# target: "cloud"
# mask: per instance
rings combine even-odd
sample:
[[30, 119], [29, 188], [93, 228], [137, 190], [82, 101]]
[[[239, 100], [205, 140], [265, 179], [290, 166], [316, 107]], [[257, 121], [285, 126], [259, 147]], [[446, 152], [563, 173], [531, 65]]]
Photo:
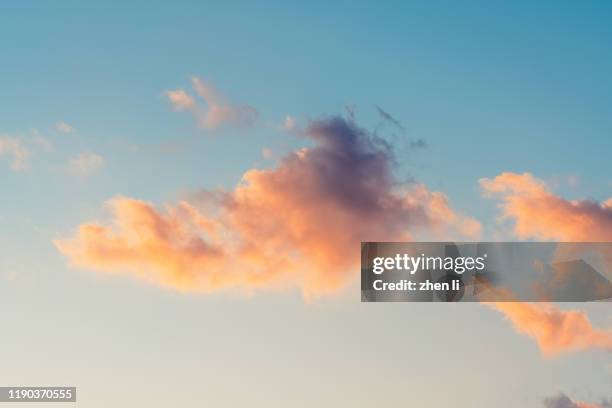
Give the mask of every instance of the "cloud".
[[505, 314], [512, 323], [517, 332], [524, 334], [534, 339], [542, 353], [549, 358], [564, 353], [598, 349], [612, 352], [612, 329], [604, 330], [594, 328], [584, 311], [570, 310], [561, 310], [549, 304], [542, 303], [534, 304], [526, 303], [500, 302], [498, 303], [489, 303], [490, 306]]
[[[612, 199], [602, 203], [585, 200], [570, 201], [554, 195], [545, 183], [528, 173], [519, 174], [507, 172], [499, 175], [493, 179], [484, 178], [479, 181], [485, 196], [501, 200], [500, 208], [503, 219], [510, 219], [514, 221], [513, 232], [518, 239], [534, 239], [568, 241], [604, 242], [612, 240]], [[578, 311], [565, 311], [548, 304], [508, 303], [496, 303], [491, 305], [506, 315], [513, 324], [517, 331], [535, 339], [542, 353], [547, 356], [552, 356], [567, 352], [573, 352], [593, 349], [612, 350], [612, 330], [603, 330], [595, 329], [584, 312]]]
[[263, 148], [261, 152], [262, 153], [262, 157], [269, 160], [270, 159], [272, 159], [274, 154], [273, 153], [273, 149], [265, 147], [267, 148]]
[[56, 240], [55, 244], [74, 266], [106, 272], [127, 273], [161, 285], [183, 290], [208, 292], [223, 289], [246, 291], [261, 289], [300, 289], [306, 297], [335, 292], [357, 276], [360, 241], [408, 240], [421, 233], [447, 238], [469, 235], [474, 238], [480, 231], [479, 222], [452, 211], [444, 194], [430, 191], [423, 185], [398, 183], [393, 174], [393, 150], [386, 142], [351, 122], [338, 117], [311, 122], [303, 134], [315, 144], [286, 155], [276, 168], [268, 170], [249, 169], [233, 191], [204, 191], [176, 205], [168, 205], [161, 209], [149, 203], [129, 198], [116, 198], [109, 203], [113, 219], [112, 224], [88, 223], [81, 225], [72, 237]]
[[500, 199], [503, 218], [511, 219], [515, 222], [514, 227], [514, 233], [520, 239], [531, 239], [570, 241], [601, 242], [612, 242], [612, 197], [601, 203], [589, 200], [580, 200], [570, 201], [557, 196], [550, 192], [545, 183], [528, 173], [520, 174], [506, 172], [499, 175], [493, 179], [481, 178], [480, 183], [486, 196]]
[[14, 171], [19, 171], [24, 170], [27, 166], [27, 162], [30, 155], [30, 151], [25, 145], [21, 138], [6, 136], [0, 136], [0, 156], [5, 155], [10, 156], [12, 160], [11, 165], [11, 169]]
[[[382, 119], [382, 123], [376, 128], [379, 129], [385, 124], [388, 123], [392, 125], [398, 129], [401, 133], [405, 134], [406, 130], [405, 126], [397, 119], [379, 106], [375, 105], [379, 116]], [[408, 146], [412, 149], [424, 149], [428, 147], [427, 142], [423, 139], [418, 139], [410, 140]], [[354, 119], [355, 115], [355, 110], [354, 106], [349, 106], [351, 107], [346, 107], [348, 116]]]
[[405, 129], [403, 125], [397, 119], [377, 105], [375, 105], [376, 108], [378, 113], [382, 120], [390, 123], [397, 127], [399, 129], [403, 131], [405, 131]]
[[285, 118], [285, 119], [281, 126], [281, 129], [287, 131], [291, 131], [295, 129], [296, 128], [296, 124], [295, 120], [292, 116], [288, 115]]
[[62, 133], [72, 133], [76, 131], [76, 129], [74, 127], [67, 123], [60, 121], [58, 122], [57, 122], [55, 126], [58, 131]]
[[582, 401], [573, 400], [563, 393], [559, 393], [558, 395], [551, 397], [545, 398], [543, 401], [543, 406], [546, 408], [608, 408], [612, 407], [612, 404], [609, 402], [604, 400], [601, 404], [595, 404]]
[[171, 91], [167, 91], [166, 94], [168, 98], [174, 109], [178, 111], [195, 109], [196, 103], [193, 97], [192, 97], [185, 91], [181, 89]]
[[428, 146], [426, 141], [422, 139], [418, 139], [410, 141], [410, 147], [413, 148], [418, 148], [423, 149], [427, 147]]
[[271, 121], [266, 124], [270, 129], [278, 130], [288, 132], [298, 133], [302, 132], [302, 129], [298, 129], [297, 124], [295, 118], [287, 114], [282, 121]]
[[201, 106], [196, 100], [183, 89], [172, 90], [165, 93], [174, 109], [177, 111], [187, 111], [193, 114], [196, 119], [199, 126], [206, 129], [215, 129], [225, 125], [231, 124], [243, 127], [249, 127], [255, 124], [258, 117], [258, 111], [253, 107], [248, 105], [232, 104], [211, 85], [196, 77], [192, 77], [192, 85], [196, 93], [201, 99], [205, 103], [206, 107]]
[[47, 138], [43, 137], [38, 134], [33, 132], [34, 133], [31, 139], [31, 142], [34, 147], [46, 152], [53, 150], [53, 145]]
[[85, 152], [87, 153], [82, 153], [73, 158], [69, 160], [68, 165], [68, 169], [69, 173], [73, 175], [84, 179], [104, 165], [104, 158], [101, 156], [93, 153]]

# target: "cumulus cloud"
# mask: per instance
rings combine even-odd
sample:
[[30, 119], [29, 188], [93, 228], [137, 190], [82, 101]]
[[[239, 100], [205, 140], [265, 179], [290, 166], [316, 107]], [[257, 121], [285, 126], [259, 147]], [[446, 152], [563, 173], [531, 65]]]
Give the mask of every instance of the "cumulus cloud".
[[480, 183], [486, 196], [501, 199], [500, 207], [503, 217], [514, 221], [514, 234], [521, 239], [530, 239], [595, 242], [607, 242], [612, 241], [612, 197], [601, 203], [589, 200], [567, 200], [552, 193], [543, 181], [539, 180], [529, 173], [519, 174], [507, 172], [499, 175], [493, 179], [481, 178]]
[[68, 161], [68, 169], [69, 173], [73, 175], [81, 178], [85, 178], [100, 168], [104, 165], [104, 158], [101, 156], [93, 153], [85, 152], [86, 153], [81, 153], [76, 156]]
[[560, 392], [558, 395], [551, 397], [545, 398], [543, 401], [543, 406], [546, 408], [608, 408], [612, 407], [611, 403], [605, 400], [600, 403], [602, 404], [595, 404], [571, 399], [566, 395]]
[[195, 93], [199, 96], [206, 106], [201, 106], [198, 101], [183, 89], [172, 90], [165, 93], [172, 107], [177, 111], [188, 111], [195, 117], [199, 126], [206, 129], [215, 129], [225, 125], [231, 124], [246, 127], [252, 126], [258, 118], [258, 111], [253, 107], [248, 105], [236, 104], [231, 103], [210, 84], [197, 77], [192, 77], [192, 83]]
[[76, 131], [76, 129], [72, 126], [69, 124], [65, 122], [60, 121], [56, 123], [56, 130], [62, 133], [72, 133]]
[[30, 152], [21, 138], [19, 138], [8, 136], [0, 136], [0, 156], [5, 155], [11, 157], [11, 169], [14, 171], [19, 171], [24, 170], [27, 166], [27, 162], [30, 155]]
[[149, 203], [128, 198], [118, 198], [110, 202], [113, 223], [88, 223], [81, 225], [72, 237], [56, 240], [55, 245], [75, 266], [107, 272], [128, 273], [165, 286], [194, 291], [276, 289], [298, 288], [308, 297], [335, 291], [357, 276], [360, 241], [408, 240], [422, 232], [444, 238], [479, 235], [479, 222], [452, 211], [445, 194], [430, 191], [423, 185], [398, 183], [392, 171], [393, 150], [385, 141], [345, 119], [333, 117], [313, 122], [303, 132], [315, 145], [287, 154], [274, 169], [266, 170], [253, 169], [246, 172], [233, 191], [204, 191], [186, 201], [160, 209]]

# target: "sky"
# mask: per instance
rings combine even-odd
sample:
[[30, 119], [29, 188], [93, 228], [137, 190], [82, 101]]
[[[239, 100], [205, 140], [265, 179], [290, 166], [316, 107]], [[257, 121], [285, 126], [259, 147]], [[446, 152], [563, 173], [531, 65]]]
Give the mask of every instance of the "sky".
[[378, 2], [251, 3], [151, 2], [104, 3], [5, 1], [0, 7], [0, 90], [0, 178], [6, 198], [0, 202], [0, 317], [3, 322], [0, 385], [75, 385], [80, 407], [308, 406], [537, 407], [606, 407], [604, 398], [612, 398], [612, 321], [609, 304], [560, 304], [551, 309], [514, 309], [476, 304], [360, 304], [356, 250], [361, 239], [412, 239], [612, 241], [612, 78], [612, 5], [605, 2]]

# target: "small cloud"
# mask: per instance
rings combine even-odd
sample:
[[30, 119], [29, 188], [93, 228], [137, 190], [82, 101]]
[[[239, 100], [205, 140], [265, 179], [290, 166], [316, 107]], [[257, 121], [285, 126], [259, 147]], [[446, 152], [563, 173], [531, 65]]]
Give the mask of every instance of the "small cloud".
[[347, 117], [348, 121], [353, 122], [355, 122], [355, 118], [356, 106], [353, 104], [347, 104], [349, 105], [345, 105], [345, 110]]
[[291, 115], [286, 115], [282, 121], [270, 121], [265, 125], [271, 129], [287, 132], [294, 132], [297, 128], [297, 124], [295, 119]]
[[295, 129], [296, 124], [294, 118], [291, 116], [287, 115], [285, 118], [285, 119], [282, 126], [283, 130], [290, 131], [294, 129]]
[[19, 171], [24, 170], [27, 166], [27, 160], [30, 155], [29, 151], [23, 143], [22, 139], [8, 136], [0, 136], [0, 156], [7, 155], [12, 158], [11, 169], [14, 171]]
[[390, 123], [394, 125], [403, 132], [405, 129], [404, 127], [397, 119], [377, 105], [375, 105], [376, 109], [377, 109], [378, 113], [382, 120]]
[[273, 153], [272, 149], [268, 148], [263, 148], [262, 151], [262, 157], [266, 159], [270, 159], [273, 157]]
[[164, 93], [175, 111], [190, 111], [197, 121], [199, 126], [206, 129], [215, 129], [225, 125], [231, 124], [243, 127], [249, 127], [255, 124], [258, 117], [258, 112], [254, 107], [247, 105], [231, 103], [210, 84], [197, 77], [192, 77], [192, 85], [196, 93], [206, 105], [206, 107], [201, 106], [196, 100], [183, 89], [172, 90]]
[[545, 181], [546, 185], [551, 188], [555, 189], [567, 187], [571, 188], [575, 188], [579, 186], [581, 182], [581, 178], [577, 175], [571, 174], [558, 174], [550, 177]]
[[423, 139], [419, 139], [413, 140], [410, 141], [410, 147], [412, 148], [419, 149], [423, 149], [427, 147], [428, 146], [426, 141]]
[[60, 121], [56, 123], [56, 130], [62, 133], [66, 133], [66, 134], [70, 133], [74, 133], [76, 130], [74, 127], [67, 123], [62, 121]]
[[190, 96], [187, 92], [181, 89], [171, 91], [167, 91], [166, 95], [175, 110], [178, 111], [193, 109], [196, 104], [194, 98]]
[[104, 165], [104, 159], [102, 156], [92, 153], [82, 153], [69, 160], [68, 165], [68, 172], [72, 175], [84, 179]]
[[53, 147], [52, 143], [39, 132], [38, 129], [34, 128], [30, 130], [30, 138], [32, 145], [45, 151], [52, 151]]

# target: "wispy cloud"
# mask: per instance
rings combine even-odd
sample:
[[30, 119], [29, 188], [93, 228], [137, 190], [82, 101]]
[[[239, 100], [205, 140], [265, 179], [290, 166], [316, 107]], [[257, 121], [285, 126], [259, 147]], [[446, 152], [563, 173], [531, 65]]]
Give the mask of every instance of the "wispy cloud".
[[296, 127], [296, 123], [295, 119], [291, 116], [287, 115], [281, 126], [281, 129], [287, 131], [291, 131], [295, 129]]
[[206, 106], [201, 106], [198, 101], [183, 89], [172, 90], [165, 93], [174, 110], [179, 111], [187, 111], [193, 114], [199, 126], [206, 129], [215, 129], [225, 125], [231, 124], [243, 127], [248, 127], [254, 125], [258, 117], [258, 112], [254, 107], [247, 105], [231, 103], [210, 84], [197, 77], [192, 77], [192, 85], [198, 97], [199, 96]]
[[400, 131], [405, 131], [405, 129], [401, 122], [389, 113], [384, 110], [380, 107], [380, 106], [376, 105], [375, 106], [380, 117], [383, 121], [390, 123], [397, 127]]
[[308, 297], [336, 291], [358, 275], [359, 243], [365, 240], [409, 240], [423, 231], [441, 237], [476, 236], [481, 228], [478, 222], [453, 211], [443, 193], [429, 191], [424, 185], [398, 183], [392, 172], [393, 152], [389, 145], [371, 133], [339, 117], [311, 122], [304, 132], [316, 145], [290, 153], [272, 170], [248, 170], [234, 191], [205, 191], [187, 201], [160, 209], [149, 203], [129, 198], [118, 198], [110, 202], [113, 224], [89, 223], [81, 225], [73, 237], [54, 241], [56, 246], [76, 266], [105, 272], [126, 273], [169, 287], [194, 291], [274, 289], [298, 288]]
[[27, 166], [28, 159], [30, 155], [30, 151], [26, 146], [22, 138], [7, 136], [0, 136], [0, 156], [5, 155], [11, 157], [11, 169], [14, 171], [19, 171], [24, 170]]
[[297, 123], [294, 117], [290, 115], [286, 115], [282, 121], [270, 121], [266, 123], [266, 126], [272, 129], [288, 132], [301, 131], [297, 127]]
[[62, 121], [58, 121], [55, 126], [56, 130], [62, 133], [73, 133], [77, 130], [74, 127], [67, 123]]
[[[381, 129], [385, 124], [390, 124], [400, 131], [401, 134], [406, 135], [406, 129], [404, 125], [395, 117], [377, 105], [375, 105], [379, 116], [382, 121], [377, 127], [377, 129]], [[428, 146], [425, 140], [420, 138], [418, 139], [414, 139], [409, 141], [408, 146], [412, 149], [424, 149]], [[352, 106], [347, 108], [347, 112], [348, 116], [354, 120], [355, 114], [355, 108], [356, 107]]]
[[423, 149], [427, 147], [428, 146], [425, 140], [423, 139], [416, 139], [410, 141], [410, 147], [412, 148]]
[[593, 349], [612, 351], [612, 328], [607, 330], [594, 328], [584, 311], [572, 310], [562, 310], [550, 304], [540, 303], [536, 304], [524, 303], [501, 302], [488, 304], [492, 307], [505, 314], [512, 323], [517, 332], [524, 334], [534, 339], [545, 356], [552, 357], [564, 353], [582, 351]]
[[101, 168], [104, 164], [104, 159], [102, 156], [88, 152], [84, 152], [86, 153], [81, 153], [74, 157], [69, 160], [67, 167], [70, 174], [83, 179], [86, 178], [94, 172]]
[[273, 150], [270, 148], [263, 148], [261, 154], [262, 152], [262, 157], [266, 159], [272, 159], [273, 155]]

